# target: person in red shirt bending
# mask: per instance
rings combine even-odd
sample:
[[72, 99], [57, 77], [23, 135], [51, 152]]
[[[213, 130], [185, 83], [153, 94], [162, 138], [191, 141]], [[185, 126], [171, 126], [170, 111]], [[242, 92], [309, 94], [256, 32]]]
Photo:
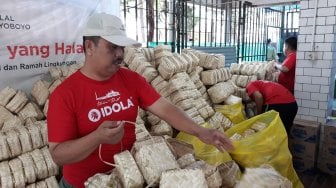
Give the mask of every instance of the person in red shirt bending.
[[290, 37], [285, 40], [285, 44], [283, 50], [283, 51], [286, 56], [286, 58], [282, 64], [276, 63], [275, 66], [280, 72], [278, 80], [278, 84], [279, 83], [287, 88], [290, 92], [294, 94], [295, 75], [296, 63], [297, 40], [297, 38], [295, 37]]
[[50, 97], [47, 117], [49, 150], [55, 163], [63, 167], [63, 177], [60, 182], [60, 187], [70, 187], [83, 188], [85, 180], [97, 173], [106, 173], [112, 170], [112, 167], [104, 163], [99, 157], [110, 163], [114, 163], [113, 158], [114, 154], [131, 149], [135, 141], [135, 126], [130, 122], [135, 122], [139, 107], [154, 114], [179, 130], [198, 137], [203, 142], [213, 145], [222, 151], [233, 148], [231, 141], [222, 132], [212, 129], [207, 129], [197, 124], [180, 109], [158, 94], [152, 86], [141, 76], [135, 72], [121, 67], [123, 59], [125, 46], [140, 45], [139, 43], [127, 37], [124, 26], [118, 17], [103, 13], [94, 13], [89, 19], [83, 33], [85, 60], [83, 67], [62, 82], [53, 92]]
[[289, 134], [291, 128], [293, 124], [293, 122], [298, 110], [298, 107], [295, 98], [291, 92], [287, 88], [277, 83], [268, 81], [259, 80], [253, 81], [248, 84], [246, 88], [249, 96], [256, 104], [257, 109], [257, 113], [260, 114], [269, 110], [274, 110], [278, 112], [288, 134]]

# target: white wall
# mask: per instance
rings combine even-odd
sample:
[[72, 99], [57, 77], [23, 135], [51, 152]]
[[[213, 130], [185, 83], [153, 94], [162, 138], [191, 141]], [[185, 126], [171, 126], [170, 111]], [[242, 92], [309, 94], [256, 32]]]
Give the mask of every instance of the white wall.
[[[314, 30], [315, 0], [300, 0], [301, 10], [299, 24], [298, 49], [297, 54], [296, 77], [295, 92], [295, 96], [299, 105], [298, 118], [325, 123], [327, 117], [331, 114], [333, 98], [336, 53], [335, 44], [336, 4], [336, 0], [319, 0], [318, 2], [316, 22], [316, 31], [312, 50], [312, 42], [313, 38], [312, 33]], [[316, 60], [310, 60], [309, 56], [314, 48], [315, 53], [317, 56]]]

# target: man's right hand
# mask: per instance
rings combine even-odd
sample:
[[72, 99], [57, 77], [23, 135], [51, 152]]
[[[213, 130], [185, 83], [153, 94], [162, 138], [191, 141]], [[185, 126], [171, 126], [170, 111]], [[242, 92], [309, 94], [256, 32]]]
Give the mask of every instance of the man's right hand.
[[125, 123], [121, 121], [104, 121], [94, 132], [94, 133], [100, 141], [100, 143], [109, 144], [115, 144], [119, 142], [123, 138], [124, 132], [124, 125]]
[[101, 144], [115, 144], [121, 141], [124, 134], [124, 121], [105, 121], [94, 131], [92, 133], [80, 138], [75, 139], [62, 142], [49, 142], [49, 150], [55, 163], [61, 166], [67, 164], [78, 162], [84, 159], [88, 156]]

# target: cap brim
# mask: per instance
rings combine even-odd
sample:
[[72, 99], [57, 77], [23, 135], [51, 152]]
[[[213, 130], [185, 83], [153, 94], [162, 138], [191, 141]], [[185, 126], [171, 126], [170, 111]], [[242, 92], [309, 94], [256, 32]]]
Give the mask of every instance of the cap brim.
[[128, 46], [141, 47], [142, 44], [138, 42], [137, 41], [132, 39], [125, 36], [119, 35], [120, 36], [113, 35], [115, 36], [101, 36], [101, 37], [110, 42], [116, 45], [121, 46], [127, 47]]

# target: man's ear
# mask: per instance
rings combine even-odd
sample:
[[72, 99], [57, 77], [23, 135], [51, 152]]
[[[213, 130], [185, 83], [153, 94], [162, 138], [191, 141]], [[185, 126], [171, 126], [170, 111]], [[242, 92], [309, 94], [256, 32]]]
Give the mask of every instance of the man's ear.
[[84, 43], [87, 56], [88, 55], [92, 55], [92, 53], [94, 45], [93, 41], [89, 40], [86, 40]]

